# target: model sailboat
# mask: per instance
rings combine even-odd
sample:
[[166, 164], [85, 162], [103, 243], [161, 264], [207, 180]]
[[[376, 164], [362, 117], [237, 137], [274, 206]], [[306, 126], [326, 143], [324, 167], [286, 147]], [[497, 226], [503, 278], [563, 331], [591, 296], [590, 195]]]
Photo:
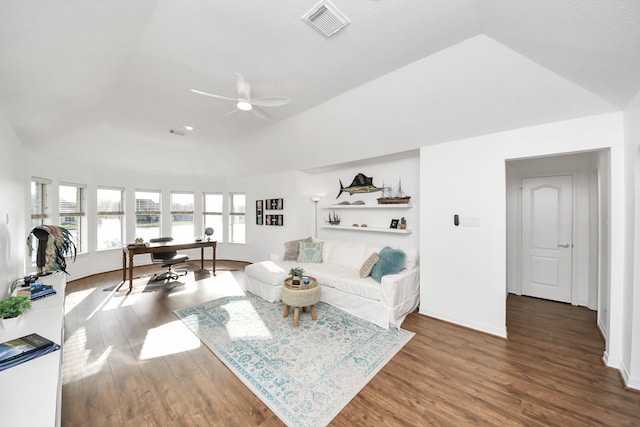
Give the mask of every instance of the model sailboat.
[[401, 185], [401, 180], [399, 180], [397, 188], [395, 190], [391, 187], [387, 187], [383, 185], [382, 193], [382, 197], [378, 198], [378, 204], [408, 204], [411, 197], [406, 195], [403, 191]]

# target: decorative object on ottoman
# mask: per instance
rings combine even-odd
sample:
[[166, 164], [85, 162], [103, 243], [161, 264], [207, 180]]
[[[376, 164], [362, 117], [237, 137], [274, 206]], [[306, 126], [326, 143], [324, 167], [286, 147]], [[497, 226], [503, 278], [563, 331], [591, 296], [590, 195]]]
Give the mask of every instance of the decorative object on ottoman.
[[314, 277], [306, 277], [305, 280], [309, 283], [302, 286], [294, 286], [291, 279], [286, 279], [282, 289], [281, 297], [282, 301], [286, 305], [283, 317], [287, 319], [292, 306], [294, 309], [294, 327], [298, 327], [300, 312], [300, 308], [304, 311], [306, 307], [310, 307], [312, 320], [317, 320], [316, 308], [315, 304], [320, 301], [321, 289]]
[[380, 251], [379, 255], [380, 259], [376, 263], [371, 272], [371, 277], [380, 283], [382, 277], [386, 275], [395, 274], [399, 273], [402, 269], [406, 260], [406, 254], [401, 250], [392, 248], [387, 246]]
[[291, 284], [294, 286], [299, 286], [301, 282], [303, 274], [304, 274], [304, 269], [300, 267], [294, 267], [290, 269], [289, 273], [291, 277]]

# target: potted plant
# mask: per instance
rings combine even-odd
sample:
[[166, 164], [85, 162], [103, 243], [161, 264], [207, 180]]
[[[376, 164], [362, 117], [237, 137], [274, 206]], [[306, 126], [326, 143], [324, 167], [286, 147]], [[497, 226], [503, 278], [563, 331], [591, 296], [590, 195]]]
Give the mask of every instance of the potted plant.
[[294, 267], [290, 269], [289, 274], [291, 275], [292, 281], [292, 285], [300, 285], [304, 272], [303, 268], [299, 267]]
[[28, 297], [24, 296], [11, 296], [3, 300], [0, 300], [0, 319], [2, 319], [3, 328], [11, 328], [17, 326], [24, 312], [32, 308], [32, 304]]

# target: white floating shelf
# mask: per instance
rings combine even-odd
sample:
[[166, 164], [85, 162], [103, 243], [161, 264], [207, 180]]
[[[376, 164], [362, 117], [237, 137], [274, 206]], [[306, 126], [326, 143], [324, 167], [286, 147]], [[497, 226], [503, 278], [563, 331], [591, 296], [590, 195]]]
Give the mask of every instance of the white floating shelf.
[[320, 207], [323, 209], [408, 209], [414, 206], [411, 204], [390, 204], [352, 205], [341, 205], [338, 204], [334, 205], [324, 205]]
[[323, 225], [322, 228], [327, 229], [332, 229], [345, 230], [365, 232], [379, 232], [386, 233], [405, 234], [409, 234], [413, 231], [409, 229], [396, 229], [380, 227], [356, 227], [348, 225]]

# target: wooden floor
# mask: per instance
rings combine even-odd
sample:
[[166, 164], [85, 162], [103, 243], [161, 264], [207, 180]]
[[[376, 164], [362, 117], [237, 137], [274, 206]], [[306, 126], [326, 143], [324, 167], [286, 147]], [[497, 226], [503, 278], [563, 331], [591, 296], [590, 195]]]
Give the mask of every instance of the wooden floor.
[[[331, 426], [518, 425], [537, 426], [640, 425], [640, 393], [624, 389], [616, 371], [602, 365], [603, 341], [597, 331], [595, 313], [584, 308], [524, 297], [508, 296], [508, 341], [412, 313], [402, 327], [417, 334], [342, 411], [332, 422]], [[67, 289], [63, 374], [62, 425], [68, 426], [282, 426], [281, 421], [232, 374], [176, 317], [171, 311], [241, 291], [244, 278], [242, 271], [220, 272], [216, 278], [197, 271], [186, 276], [185, 284], [169, 290], [148, 291], [143, 284], [135, 286], [133, 292], [102, 290], [120, 283], [121, 271], [116, 271], [70, 282]], [[136, 275], [147, 274], [158, 267], [136, 267]], [[227, 262], [226, 267], [235, 268], [237, 264]]]

